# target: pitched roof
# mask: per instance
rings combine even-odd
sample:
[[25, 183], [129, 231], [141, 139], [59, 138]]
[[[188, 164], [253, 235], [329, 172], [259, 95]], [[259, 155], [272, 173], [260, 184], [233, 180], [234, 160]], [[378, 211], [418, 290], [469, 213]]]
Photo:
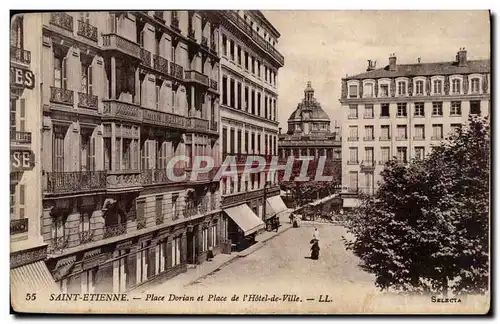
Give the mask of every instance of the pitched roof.
[[422, 63], [414, 64], [406, 64], [396, 65], [396, 71], [390, 71], [388, 65], [383, 68], [377, 69], [356, 75], [343, 78], [344, 80], [361, 79], [367, 79], [390, 78], [399, 77], [420, 76], [443, 75], [463, 74], [472, 73], [490, 73], [491, 68], [490, 64], [490, 60], [471, 60], [467, 62], [467, 67], [459, 67], [457, 62]]

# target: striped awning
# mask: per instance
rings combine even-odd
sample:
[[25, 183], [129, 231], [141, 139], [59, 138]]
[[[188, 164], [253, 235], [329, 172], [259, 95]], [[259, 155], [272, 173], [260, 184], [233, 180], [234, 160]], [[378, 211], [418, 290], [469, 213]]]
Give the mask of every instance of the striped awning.
[[22, 294], [28, 292], [32, 293], [35, 292], [52, 292], [56, 293], [60, 291], [59, 287], [55, 282], [44, 261], [38, 261], [33, 263], [32, 263], [15, 268], [10, 270], [11, 282], [11, 291], [17, 294]]

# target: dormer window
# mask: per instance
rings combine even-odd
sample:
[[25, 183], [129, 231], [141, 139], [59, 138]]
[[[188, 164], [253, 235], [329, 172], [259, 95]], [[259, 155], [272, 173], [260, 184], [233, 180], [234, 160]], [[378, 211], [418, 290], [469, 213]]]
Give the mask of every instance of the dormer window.
[[452, 93], [455, 94], [460, 94], [461, 91], [460, 90], [461, 83], [459, 79], [453, 79], [452, 82]]
[[357, 98], [358, 94], [358, 86], [356, 85], [350, 85], [349, 88], [349, 97], [352, 98]]
[[415, 94], [418, 95], [423, 95], [424, 91], [424, 82], [421, 80], [419, 80], [415, 82]]
[[389, 85], [387, 84], [383, 84], [381, 85], [380, 86], [380, 97], [388, 97], [389, 95]]
[[435, 80], [433, 84], [433, 90], [434, 94], [441, 94], [442, 92], [442, 81], [440, 80]]
[[481, 87], [479, 86], [480, 82], [479, 78], [472, 78], [471, 81], [471, 92], [474, 93], [479, 93], [479, 89]]
[[398, 95], [401, 96], [405, 96], [406, 94], [406, 82], [402, 81], [399, 81], [398, 84]]
[[373, 83], [366, 83], [364, 86], [364, 92], [363, 90], [364, 97], [373, 97]]

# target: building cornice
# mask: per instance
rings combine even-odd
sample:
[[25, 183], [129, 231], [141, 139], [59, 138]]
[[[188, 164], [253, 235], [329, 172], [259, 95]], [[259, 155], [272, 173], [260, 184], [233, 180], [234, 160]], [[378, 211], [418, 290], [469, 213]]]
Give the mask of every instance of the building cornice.
[[342, 98], [338, 100], [342, 104], [359, 104], [382, 103], [410, 102], [421, 102], [444, 101], [450, 101], [459, 100], [463, 101], [472, 100], [482, 100], [486, 99], [490, 100], [490, 94], [466, 94], [462, 95], [446, 95], [424, 96], [418, 96], [396, 97], [364, 98]]

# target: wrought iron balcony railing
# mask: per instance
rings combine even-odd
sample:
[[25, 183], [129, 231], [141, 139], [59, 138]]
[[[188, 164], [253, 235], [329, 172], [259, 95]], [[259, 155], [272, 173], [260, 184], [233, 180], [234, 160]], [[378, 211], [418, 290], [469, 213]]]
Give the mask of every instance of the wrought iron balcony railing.
[[147, 109], [148, 108], [142, 108], [143, 121], [146, 123], [175, 128], [186, 128], [188, 123], [187, 119], [183, 116], [165, 112], [164, 111]]
[[218, 82], [216, 80], [210, 79], [210, 88], [214, 90], [214, 91], [218, 91]]
[[107, 226], [105, 226], [104, 229], [103, 239], [104, 239], [125, 234], [126, 232], [126, 223], [120, 223], [122, 224], [118, 224]]
[[94, 237], [94, 230], [90, 229], [90, 230], [80, 232], [79, 235], [80, 240], [80, 244], [83, 244], [88, 243], [93, 241]]
[[137, 222], [137, 230], [140, 230], [145, 228], [146, 226], [146, 219], [144, 218], [140, 219], [138, 219]]
[[56, 87], [50, 87], [50, 101], [56, 103], [71, 105], [75, 104], [74, 103], [74, 93], [72, 90], [64, 89]]
[[190, 71], [185, 71], [185, 76], [186, 82], [194, 82], [202, 85], [208, 87], [209, 85], [209, 80], [208, 76], [202, 73], [195, 70], [188, 70]]
[[107, 35], [102, 35], [103, 39], [103, 48], [106, 50], [114, 50], [118, 51], [135, 58], [140, 58], [140, 46], [136, 43], [116, 34], [105, 34]]
[[25, 233], [29, 232], [28, 231], [29, 220], [28, 218], [25, 218], [21, 219], [16, 219], [10, 220], [10, 235], [15, 235]]
[[58, 251], [62, 250], [68, 246], [69, 238], [69, 236], [59, 236], [61, 237], [52, 238], [52, 242], [49, 245], [49, 250], [52, 252]]
[[94, 110], [98, 110], [98, 97], [94, 95], [80, 92], [78, 94], [78, 106], [81, 107]]
[[216, 121], [211, 121], [210, 124], [210, 130], [214, 131], [218, 131], [218, 122]]
[[24, 49], [12, 46], [10, 48], [10, 57], [11, 59], [20, 63], [29, 65], [31, 62], [31, 52]]
[[184, 71], [183, 67], [173, 62], [170, 62], [170, 76], [171, 76], [179, 80], [184, 80]]
[[95, 42], [99, 41], [98, 40], [98, 35], [97, 28], [94, 26], [84, 21], [78, 20], [78, 29], [77, 33], [78, 35], [86, 38]]
[[140, 49], [141, 64], [148, 67], [151, 67], [151, 52], [143, 48]]
[[15, 131], [11, 131], [10, 134], [10, 140], [12, 144], [31, 144], [31, 138], [32, 140], [31, 133], [29, 132], [23, 132]]
[[50, 14], [50, 24], [52, 24], [67, 30], [71, 32], [73, 32], [73, 17], [70, 15], [63, 12], [55, 12]]
[[[172, 183], [176, 182], [174, 177], [179, 177], [183, 176], [185, 173], [185, 168], [174, 168], [169, 170], [163, 169], [153, 169], [141, 170], [142, 183], [146, 185], [151, 184], [163, 184]], [[169, 176], [169, 172], [172, 172], [173, 177]]]
[[103, 100], [103, 117], [125, 119], [132, 121], [141, 122], [142, 120], [142, 112], [141, 107], [133, 104], [116, 100]]
[[202, 46], [207, 49], [208, 49], [208, 38], [204, 36], [202, 36], [201, 45]]
[[190, 128], [198, 130], [209, 130], [209, 121], [204, 119], [202, 119], [195, 117], [191, 117], [187, 120], [189, 120], [189, 128]]
[[81, 192], [87, 191], [102, 190], [106, 189], [106, 171], [76, 171], [74, 172], [47, 172], [45, 177], [46, 179], [46, 192], [54, 194]]
[[158, 55], [153, 55], [153, 68], [158, 71], [166, 75], [168, 75], [168, 60]]

